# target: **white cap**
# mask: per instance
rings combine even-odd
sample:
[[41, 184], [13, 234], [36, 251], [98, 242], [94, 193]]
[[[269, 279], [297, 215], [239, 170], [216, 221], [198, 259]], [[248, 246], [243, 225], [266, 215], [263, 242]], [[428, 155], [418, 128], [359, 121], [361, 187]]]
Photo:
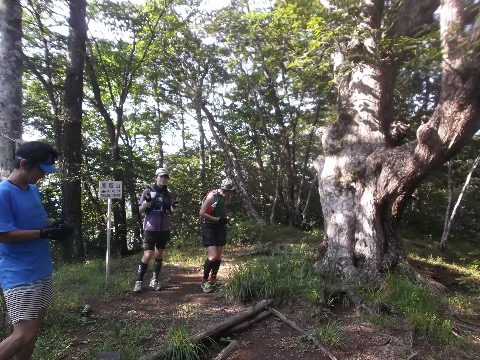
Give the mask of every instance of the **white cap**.
[[159, 176], [165, 176], [169, 177], [169, 173], [167, 169], [165, 168], [160, 168], [156, 170], [156, 174], [157, 178]]

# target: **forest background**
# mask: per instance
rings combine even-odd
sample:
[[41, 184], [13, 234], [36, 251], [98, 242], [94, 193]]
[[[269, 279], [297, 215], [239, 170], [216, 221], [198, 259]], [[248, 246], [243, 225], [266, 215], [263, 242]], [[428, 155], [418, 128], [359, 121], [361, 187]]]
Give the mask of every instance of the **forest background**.
[[[65, 218], [75, 225], [75, 235], [63, 244], [55, 244], [57, 258], [69, 262], [104, 255], [106, 243], [106, 202], [98, 198], [100, 180], [122, 180], [124, 197], [113, 203], [112, 251], [116, 255], [127, 255], [140, 249], [142, 221], [136, 201], [144, 187], [153, 182], [156, 167], [166, 167], [171, 172], [171, 191], [182, 200], [180, 214], [173, 218], [173, 238], [189, 243], [198, 237], [198, 209], [205, 192], [215, 187], [225, 175], [234, 178], [239, 191], [230, 211], [231, 221], [239, 227], [266, 223], [287, 225], [304, 229], [322, 228], [324, 222], [312, 160], [322, 152], [321, 134], [338, 116], [334, 71], [335, 61], [334, 39], [341, 35], [358, 33], [360, 24], [344, 20], [340, 29], [331, 30], [326, 24], [335, 20], [321, 3], [305, 1], [248, 4], [244, 1], [232, 1], [230, 6], [214, 11], [203, 11], [200, 1], [147, 1], [143, 4], [124, 1], [70, 1], [67, 6], [59, 1], [22, 1], [23, 51], [23, 131], [51, 142], [61, 151], [61, 173], [42, 183], [42, 190], [49, 213]], [[402, 217], [402, 228], [415, 231], [427, 242], [440, 241], [455, 200], [462, 194], [450, 232], [455, 239], [475, 239], [479, 229], [478, 174], [476, 167], [479, 142], [474, 138], [445, 165], [435, 168], [414, 192]], [[390, 47], [413, 50], [398, 78], [395, 116], [407, 123], [420, 124], [432, 114], [438, 101], [441, 52], [437, 44], [438, 29], [433, 25], [422, 33], [420, 41], [406, 44], [402, 38]], [[68, 106], [70, 70], [74, 61], [84, 63], [85, 76], [82, 80], [81, 122], [72, 122]], [[85, 30], [85, 53], [72, 52], [72, 27]], [[18, 144], [16, 133], [3, 131], [2, 142]], [[415, 136], [413, 125], [403, 135], [407, 140]], [[354, 11], [355, 2], [345, 1], [345, 10]], [[2, 156], [4, 165], [12, 154], [4, 152]], [[8, 175], [8, 166], [2, 166], [3, 175]]]
[[[57, 270], [65, 263], [89, 264], [88, 260], [105, 257], [107, 240], [107, 202], [99, 198], [99, 181], [123, 181], [123, 199], [113, 200], [112, 253], [120, 262], [142, 249], [142, 218], [138, 211], [138, 199], [143, 189], [154, 181], [155, 169], [165, 166], [171, 172], [170, 190], [181, 199], [181, 209], [172, 219], [172, 246], [180, 252], [200, 243], [198, 210], [205, 193], [227, 176], [233, 178], [238, 189], [229, 212], [229, 237], [235, 245], [251, 245], [257, 241], [302, 242], [289, 231], [294, 227], [315, 240], [315, 262], [323, 255], [323, 270], [338, 270], [345, 283], [325, 280], [325, 291], [348, 292], [356, 275], [383, 273], [385, 264], [402, 269], [404, 237], [418, 250], [440, 247], [445, 259], [454, 258], [468, 268], [468, 275], [458, 275], [454, 283], [478, 295], [478, 284], [471, 272], [478, 272], [479, 191], [478, 154], [479, 44], [479, 1], [414, 1], [343, 1], [231, 1], [227, 6], [207, 12], [201, 1], [166, 0], [128, 1], [0, 1], [0, 32], [4, 65], [0, 70], [0, 175], [8, 177], [15, 148], [27, 137], [49, 141], [60, 151], [59, 173], [45, 178], [40, 187], [50, 217], [64, 218], [74, 225], [74, 235], [62, 243], [52, 242]], [[271, 282], [262, 280], [257, 293], [236, 299], [243, 301], [263, 295], [262, 290], [279, 289], [277, 274]], [[301, 293], [314, 282], [295, 279], [289, 285]], [[387, 291], [370, 276], [372, 288], [382, 297]], [[302, 255], [297, 259], [300, 270], [314, 262]], [[439, 324], [432, 320], [420, 334], [430, 334]], [[250, 291], [251, 278], [247, 278], [238, 288]], [[125, 274], [122, 289], [130, 289], [130, 278]], [[355, 305], [362, 305], [356, 294], [348, 293]], [[281, 278], [284, 282], [292, 272], [289, 267]], [[448, 244], [455, 241], [455, 252], [448, 252]], [[323, 292], [314, 291], [316, 305]], [[406, 289], [394, 281], [393, 290]], [[422, 312], [417, 318], [429, 320]], [[289, 299], [291, 288], [283, 295]]]

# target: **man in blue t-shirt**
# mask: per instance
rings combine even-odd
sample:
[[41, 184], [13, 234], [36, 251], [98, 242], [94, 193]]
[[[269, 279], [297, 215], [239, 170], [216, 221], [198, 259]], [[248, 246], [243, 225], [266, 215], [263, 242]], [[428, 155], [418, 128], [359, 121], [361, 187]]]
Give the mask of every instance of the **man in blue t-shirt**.
[[13, 333], [0, 343], [0, 360], [21, 359], [29, 359], [33, 353], [37, 337], [47, 309], [52, 304], [52, 286], [51, 277], [53, 270], [50, 248], [50, 239], [62, 239], [72, 234], [72, 228], [66, 221], [49, 219], [43, 206], [38, 188], [35, 184], [47, 174], [57, 172], [54, 164], [59, 154], [48, 144], [38, 141], [24, 143], [17, 151], [13, 170], [8, 178], [0, 183], [0, 282], [7, 311], [7, 316], [13, 325]]

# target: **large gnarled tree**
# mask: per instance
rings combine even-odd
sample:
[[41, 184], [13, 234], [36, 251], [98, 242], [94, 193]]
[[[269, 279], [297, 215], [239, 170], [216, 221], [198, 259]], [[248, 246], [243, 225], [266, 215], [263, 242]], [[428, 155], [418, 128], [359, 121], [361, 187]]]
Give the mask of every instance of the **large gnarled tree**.
[[[450, 0], [439, 1], [435, 0], [407, 0], [399, 1], [365, 0], [357, 7], [358, 13], [349, 17], [358, 20], [358, 37], [343, 37], [338, 41], [337, 72], [339, 103], [339, 114], [337, 120], [324, 130], [322, 137], [324, 154], [316, 159], [315, 166], [318, 172], [319, 188], [328, 242], [326, 256], [316, 265], [319, 271], [333, 273], [345, 280], [357, 279], [361, 273], [375, 279], [384, 268], [406, 264], [403, 244], [397, 233], [402, 211], [416, 188], [429, 172], [452, 157], [480, 128], [480, 18], [467, 7], [472, 1]], [[430, 117], [417, 127], [415, 139], [399, 141], [393, 102], [399, 72], [404, 64], [398, 53], [389, 58], [380, 48], [391, 39], [413, 39], [428, 25], [434, 24], [439, 14], [440, 37], [443, 57], [441, 64], [441, 92]], [[325, 1], [320, 2], [334, 12], [340, 11], [339, 4], [345, 5], [347, 1]], [[417, 54], [424, 50], [417, 48]]]

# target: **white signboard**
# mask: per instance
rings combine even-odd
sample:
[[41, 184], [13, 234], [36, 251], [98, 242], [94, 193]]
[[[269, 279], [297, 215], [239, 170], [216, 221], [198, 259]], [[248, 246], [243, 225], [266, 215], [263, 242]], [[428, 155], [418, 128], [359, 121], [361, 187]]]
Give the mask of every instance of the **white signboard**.
[[99, 181], [99, 193], [100, 199], [118, 199], [122, 198], [122, 181]]
[[111, 231], [111, 217], [112, 199], [122, 199], [122, 181], [99, 181], [99, 193], [100, 199], [108, 199], [107, 224], [107, 240], [106, 263], [106, 287], [108, 287], [109, 276], [110, 270], [110, 253]]

